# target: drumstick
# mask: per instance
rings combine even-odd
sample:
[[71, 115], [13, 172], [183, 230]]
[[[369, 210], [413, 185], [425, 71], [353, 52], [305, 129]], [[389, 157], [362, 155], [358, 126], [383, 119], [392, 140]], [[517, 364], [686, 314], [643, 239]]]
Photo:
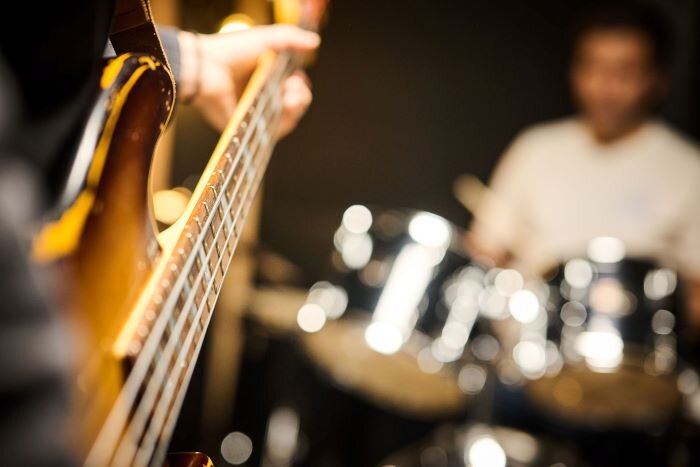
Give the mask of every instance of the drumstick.
[[489, 195], [493, 196], [490, 189], [475, 176], [471, 174], [458, 175], [453, 184], [453, 193], [457, 200], [467, 209], [473, 213], [476, 218], [477, 212], [482, 201], [483, 195]]
[[[507, 203], [493, 190], [472, 174], [464, 174], [457, 177], [453, 185], [453, 193], [455, 197], [465, 208], [471, 212], [475, 219], [479, 220], [483, 215], [482, 206], [487, 200], [489, 204], [494, 205], [518, 221], [519, 225], [526, 231], [526, 235], [535, 238], [539, 237], [536, 229], [519, 214], [513, 211]], [[515, 239], [509, 238], [504, 246], [516, 257], [531, 263], [533, 258], [532, 249]], [[540, 256], [537, 261], [542, 267], [536, 268], [539, 270], [546, 265], [545, 269], [560, 262], [551, 255], [546, 253], [540, 248], [538, 252]]]

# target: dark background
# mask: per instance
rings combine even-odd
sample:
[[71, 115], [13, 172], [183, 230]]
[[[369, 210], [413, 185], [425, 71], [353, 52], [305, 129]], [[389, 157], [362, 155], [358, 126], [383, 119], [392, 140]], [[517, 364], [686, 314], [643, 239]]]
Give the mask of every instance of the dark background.
[[[486, 180], [506, 145], [523, 127], [540, 121], [564, 116], [573, 112], [567, 87], [568, 38], [576, 14], [588, 3], [583, 1], [539, 0], [527, 2], [511, 0], [472, 1], [442, 0], [427, 2], [399, 0], [365, 1], [334, 0], [317, 63], [310, 71], [314, 88], [314, 103], [299, 129], [280, 144], [271, 164], [265, 185], [262, 242], [303, 267], [311, 281], [321, 276], [334, 231], [345, 208], [353, 203], [424, 209], [440, 214], [465, 227], [470, 216], [451, 196], [451, 183], [459, 173], [473, 173]], [[688, 134], [700, 137], [698, 77], [698, 2], [694, 0], [658, 0], [673, 24], [677, 43], [673, 88], [663, 115]]]
[[[407, 207], [433, 211], [466, 228], [471, 217], [451, 196], [452, 181], [461, 173], [473, 173], [486, 181], [502, 152], [518, 131], [533, 123], [569, 115], [573, 111], [567, 85], [567, 69], [570, 29], [578, 13], [589, 3], [581, 0], [434, 0], [430, 2], [405, 0], [333, 0], [317, 63], [309, 72], [313, 82], [314, 103], [298, 129], [279, 144], [265, 179], [261, 240], [264, 246], [286, 256], [302, 268], [309, 283], [323, 278], [332, 246], [332, 237], [347, 206], [357, 203], [394, 208]], [[665, 118], [687, 134], [700, 139], [699, 48], [700, 0], [655, 0], [667, 13], [675, 32], [677, 46], [672, 91], [663, 112]], [[202, 145], [214, 145], [218, 138], [192, 109], [181, 107], [178, 115], [173, 173], [176, 183], [192, 187], [209, 154]], [[183, 27], [209, 33], [230, 10], [230, 0], [186, 0], [181, 3]], [[174, 441], [190, 451], [200, 412], [201, 378], [196, 376]], [[251, 390], [258, 405], [268, 391], [281, 385], [279, 379]], [[205, 443], [212, 455], [218, 451], [219, 436]], [[250, 374], [241, 380], [252, 386], [260, 381]]]

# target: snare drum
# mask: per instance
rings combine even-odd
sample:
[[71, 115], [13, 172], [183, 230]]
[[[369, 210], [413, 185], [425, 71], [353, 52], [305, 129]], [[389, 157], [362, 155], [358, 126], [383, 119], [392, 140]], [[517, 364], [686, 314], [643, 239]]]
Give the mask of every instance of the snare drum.
[[548, 348], [551, 352], [546, 373], [533, 379], [526, 385], [526, 391], [532, 401], [547, 411], [568, 421], [589, 427], [641, 429], [666, 426], [676, 412], [681, 401], [676, 379], [678, 365], [676, 337], [676, 273], [645, 260], [623, 259], [607, 262], [584, 259], [573, 259], [562, 265], [551, 282], [547, 329]]

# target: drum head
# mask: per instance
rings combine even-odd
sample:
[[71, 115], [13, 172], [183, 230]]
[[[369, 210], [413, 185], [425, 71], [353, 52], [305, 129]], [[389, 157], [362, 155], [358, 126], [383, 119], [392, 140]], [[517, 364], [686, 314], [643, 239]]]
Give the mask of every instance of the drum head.
[[320, 332], [305, 335], [302, 339], [304, 348], [312, 360], [330, 376], [335, 383], [346, 389], [364, 396], [380, 406], [419, 418], [433, 418], [459, 413], [465, 410], [468, 398], [460, 389], [455, 376], [444, 370], [428, 374], [419, 367], [416, 357], [404, 350], [391, 355], [382, 354], [374, 351], [367, 346], [364, 336], [367, 322], [359, 320], [328, 321]]
[[[592, 260], [574, 259], [561, 266], [552, 283], [547, 338], [558, 344], [563, 358], [561, 370], [528, 383], [526, 389], [528, 395], [537, 405], [566, 422], [596, 429], [609, 428], [647, 429], [667, 424], [675, 413], [681, 400], [676, 384], [676, 355], [675, 316], [672, 312], [675, 298], [669, 275], [674, 273], [660, 269], [652, 262], [641, 259], [625, 258], [612, 263], [598, 263]], [[596, 360], [605, 362], [596, 369]]]
[[651, 375], [645, 372], [642, 366], [636, 361], [622, 363], [614, 372], [594, 372], [584, 364], [566, 364], [555, 377], [544, 377], [529, 383], [526, 390], [530, 398], [538, 405], [554, 415], [591, 427], [610, 428], [618, 427], [643, 428], [667, 423], [680, 403], [680, 398], [673, 375]]

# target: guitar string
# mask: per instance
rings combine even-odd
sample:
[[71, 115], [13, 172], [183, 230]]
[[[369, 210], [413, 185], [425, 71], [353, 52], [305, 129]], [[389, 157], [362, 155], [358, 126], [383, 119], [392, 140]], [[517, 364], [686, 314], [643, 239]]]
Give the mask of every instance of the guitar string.
[[[194, 365], [190, 365], [183, 381], [179, 388], [178, 393], [168, 417], [154, 448], [154, 459], [151, 465], [160, 465], [160, 461], [164, 456], [170, 440], [178, 414], [183, 403], [194, 368]], [[199, 336], [194, 355], [194, 359], [196, 360], [204, 340], [206, 330], [211, 320], [209, 320], [204, 332]], [[263, 178], [264, 171], [260, 171], [253, 187], [253, 192], [256, 193]], [[270, 146], [266, 151], [265, 159], [262, 160], [260, 167], [266, 166], [272, 151]], [[245, 209], [246, 216], [252, 205], [252, 198], [250, 198]], [[235, 244], [239, 241], [237, 237]]]
[[[182, 381], [174, 391], [178, 392], [168, 412], [168, 417], [165, 424], [159, 432], [156, 438], [156, 445], [151, 449], [145, 449], [146, 456], [154, 453], [151, 458], [151, 465], [160, 465], [165, 454], [178, 415], [186, 394], [193, 371], [211, 319], [210, 314], [201, 332], [193, 343], [195, 347], [194, 351], [190, 357], [190, 363]], [[258, 190], [274, 147], [274, 141], [270, 144], [270, 135], [273, 131], [264, 132], [271, 129], [276, 130], [281, 117], [280, 100], [273, 102], [274, 106], [272, 115], [258, 121], [258, 124], [270, 120], [270, 125], [266, 126], [262, 134], [266, 140], [262, 149], [256, 148], [254, 159], [259, 161], [256, 165], [253, 179], [247, 188], [248, 192], [243, 203], [242, 221], [246, 218], [252, 205], [253, 199]], [[222, 270], [222, 282], [241, 236], [235, 236], [230, 256], [228, 258], [228, 264], [223, 265], [223, 256], [219, 257], [212, 279], [213, 283], [218, 272]], [[294, 59], [298, 57], [287, 53], [287, 61], [286, 66], [281, 66], [280, 79], [288, 74], [301, 63]], [[212, 247], [217, 248], [219, 235], [222, 230], [223, 220], [212, 242]], [[235, 232], [231, 230], [227, 236], [225, 245], [227, 248], [231, 241], [231, 235]], [[182, 358], [183, 354], [187, 355], [190, 349], [183, 349], [178, 359]], [[150, 457], [144, 457], [142, 461], [147, 462]], [[230, 213], [227, 207], [226, 216]], [[170, 406], [170, 400], [165, 407]], [[238, 213], [236, 218], [238, 222]], [[137, 465], [146, 465], [142, 463]]]
[[[210, 294], [211, 284], [205, 290], [203, 303], [194, 304], [196, 295], [191, 293], [177, 320], [171, 335], [166, 344], [151, 376], [147, 381], [145, 392], [138, 403], [136, 411], [130, 422], [127, 430], [122, 439], [115, 458], [115, 464], [120, 465], [130, 463], [144, 428], [152, 414], [153, 407], [158, 401], [158, 395], [169, 387], [163, 385], [168, 379], [167, 371], [170, 367], [175, 350], [191, 311], [191, 306], [202, 311]], [[202, 275], [208, 283], [213, 277], [212, 272], [208, 271], [209, 265], [208, 256], [202, 259], [202, 266], [195, 281], [197, 289], [201, 288]], [[200, 244], [192, 254], [204, 256]], [[192, 325], [186, 332], [198, 327], [200, 323], [193, 320]], [[172, 310], [161, 310], [168, 315], [171, 322], [173, 314]], [[239, 181], [239, 190], [244, 181], [243, 176]], [[171, 292], [179, 295], [181, 291], [179, 288]], [[162, 342], [163, 334], [159, 334], [157, 339]], [[213, 205], [218, 208], [218, 202]], [[206, 227], [203, 233], [207, 234]], [[199, 317], [200, 311], [195, 315]], [[254, 128], [250, 134], [254, 134]], [[224, 227], [222, 222], [220, 229]], [[249, 148], [248, 144], [243, 146]]]
[[[194, 352], [191, 357], [191, 363], [188, 367], [181, 383], [175, 388], [176, 394], [169, 394], [175, 397], [174, 401], [171, 396], [163, 403], [167, 414], [167, 418], [164, 424], [154, 430], [154, 447], [144, 446], [143, 451], [145, 455], [143, 461], [135, 465], [145, 465], [149, 455], [159, 447], [160, 454], [164, 454], [164, 450], [167, 446], [178, 414], [189, 384], [194, 367], [198, 355], [211, 319], [209, 317], [206, 321], [203, 331], [188, 346], [194, 346]], [[246, 218], [252, 204], [253, 198], [258, 189], [273, 147], [269, 145], [263, 147], [257, 157], [256, 172], [248, 188], [248, 193], [242, 211], [242, 218]], [[217, 272], [220, 268], [224, 275], [232, 259], [229, 257], [226, 265], [222, 256], [217, 263]], [[235, 236], [233, 247], [234, 251], [241, 236]], [[182, 354], [189, 355], [190, 348], [182, 350], [180, 358], [182, 358]], [[226, 239], [227, 243], [231, 241], [230, 233]], [[275, 128], [276, 123], [269, 127]], [[276, 109], [277, 115], [279, 115], [279, 109]], [[156, 459], [159, 453], [156, 452]], [[157, 461], [154, 465], [158, 465]]]
[[[173, 355], [176, 351], [177, 344], [181, 344], [182, 335], [190, 333], [199, 328], [203, 311], [211, 294], [211, 285], [216, 276], [209, 270], [210, 264], [208, 256], [204, 257], [203, 250], [199, 244], [192, 254], [199, 256], [202, 264], [206, 264], [206, 268], [201, 267], [195, 280], [196, 290], [187, 300], [161, 355], [155, 359], [156, 368], [151, 373], [145, 382], [146, 390], [136, 406], [136, 412], [127, 426], [127, 430], [123, 437], [117, 458], [116, 464], [123, 464], [130, 460], [138, 446], [138, 441], [144, 433], [145, 428], [149, 420], [153, 423], [158, 423], [159, 413], [153, 413], [153, 406], [158, 403], [160, 397], [171, 390], [174, 376], [172, 368], [173, 362]], [[162, 311], [168, 314], [169, 325], [174, 315], [170, 309]], [[242, 176], [238, 188], [248, 185]], [[203, 301], [194, 300], [202, 292]], [[163, 335], [158, 335], [159, 342], [162, 346]], [[209, 284], [202, 291], [202, 286], [205, 282]], [[177, 288], [173, 293], [182, 293]], [[224, 229], [222, 224], [219, 229]]]
[[[165, 423], [156, 435], [156, 445], [151, 449], [144, 450], [147, 457], [140, 459], [142, 462], [134, 465], [144, 465], [150, 457], [152, 465], [160, 465], [165, 454], [165, 450], [168, 446], [174, 425], [185, 397], [194, 368], [209, 325], [211, 321], [211, 313], [207, 318], [205, 325], [198, 337], [196, 342], [191, 342], [195, 347], [191, 356], [191, 360], [182, 381], [176, 389], [177, 393], [171, 407], [170, 399], [166, 404], [166, 408], [168, 415]], [[271, 123], [262, 131], [273, 129], [261, 135], [267, 140], [261, 150], [258, 146], [255, 152], [261, 151], [259, 155], [255, 153], [252, 160], [259, 160], [253, 178], [247, 189], [246, 197], [243, 202], [243, 209], [241, 215], [241, 222], [245, 220], [252, 205], [253, 199], [258, 190], [261, 183], [274, 146], [274, 140], [271, 145], [269, 135], [276, 130], [280, 120], [281, 112], [279, 101], [274, 101]], [[239, 235], [234, 238], [234, 242], [227, 264], [223, 265], [223, 256], [219, 256], [208, 291], [214, 282], [217, 273], [222, 270], [222, 283], [231, 261], [241, 235]], [[282, 67], [281, 77], [285, 76], [298, 65], [294, 59], [295, 57], [287, 54], [287, 65]], [[221, 224], [212, 242], [212, 248], [209, 253], [215, 248], [224, 223], [223, 218]], [[232, 228], [227, 237], [225, 244], [227, 248], [234, 232]], [[183, 352], [186, 356], [190, 349], [183, 349], [178, 359], [182, 358]], [[231, 201], [225, 212], [228, 215]], [[221, 287], [221, 283], [216, 293], [217, 297]], [[258, 123], [266, 121], [262, 118]], [[218, 198], [215, 204], [219, 204]], [[238, 222], [238, 213], [236, 218]]]
[[[176, 358], [169, 361], [166, 367], [169, 368], [173, 362], [175, 365], [170, 375], [163, 375], [166, 379], [164, 388], [157, 393], [156, 397], [160, 396], [150, 409], [146, 409], [148, 414], [152, 414], [147, 430], [140, 444], [141, 446], [137, 454], [137, 460], [134, 465], [143, 465], [144, 458], [139, 463], [139, 458], [150, 456], [150, 446], [155, 443], [155, 439], [160, 433], [164, 420], [168, 415], [167, 411], [170, 407], [173, 396], [179, 385], [179, 378], [186, 362], [186, 357], [190, 351], [198, 328], [204, 314], [204, 310], [212, 290], [216, 293], [221, 288], [216, 286], [216, 278], [220, 270], [223, 271], [223, 261], [224, 257], [220, 255], [212, 273], [212, 278], [207, 287], [205, 297], [199, 305], [191, 327], [186, 331], [182, 330], [178, 336], [172, 335], [169, 339], [174, 339], [183, 346]], [[224, 232], [224, 222], [218, 228], [213, 241], [214, 247]], [[250, 180], [246, 187], [245, 199], [247, 200], [251, 192], [255, 180]], [[257, 138], [254, 161], [258, 160], [257, 153], [262, 149], [260, 145], [261, 140]], [[243, 213], [245, 201], [239, 206], [238, 211]], [[187, 332], [184, 342], [181, 338], [183, 332]], [[229, 232], [227, 242], [233, 234]], [[211, 257], [212, 249], [206, 257]], [[205, 318], [206, 322], [210, 321]]]
[[[162, 386], [161, 384], [167, 375], [164, 374], [164, 370], [170, 367], [173, 362], [171, 358], [173, 349], [172, 345], [166, 345], [166, 349], [165, 353], [169, 354], [165, 358], [161, 358], [152, 378], [149, 383], [149, 387], [155, 387], [153, 397], [144, 397], [139, 404], [140, 411], [151, 404], [150, 399], [154, 399], [153, 404], [157, 403], [160, 405], [163, 399], [162, 394], [166, 393], [172, 395], [172, 384], [173, 380], [172, 375], [167, 380], [167, 386]], [[274, 82], [271, 78], [265, 88], [265, 101], [263, 106], [258, 103], [257, 112], [259, 114], [250, 120], [256, 122], [252, 125], [255, 129], [250, 132], [247, 136], [250, 141], [253, 134], [257, 137], [255, 141], [256, 145], [254, 151], [249, 151], [253, 144], [243, 145], [244, 151], [252, 152], [254, 156], [247, 156], [250, 157], [245, 170], [250, 170], [252, 162], [258, 159], [257, 154], [260, 150], [260, 145], [262, 140], [260, 128], [260, 123], [265, 120], [258, 118], [262, 112], [267, 110], [270, 107], [267, 107], [271, 97], [269, 93], [270, 87], [269, 83]], [[201, 287], [201, 279], [204, 272], [209, 272], [210, 280], [206, 293], [201, 304], [199, 304], [199, 310], [197, 314], [197, 318], [201, 317], [204, 307], [210, 296], [212, 286], [216, 280], [216, 277], [219, 271], [217, 268], [222, 263], [219, 260], [212, 273], [202, 267], [200, 271], [196, 283], [198, 284], [197, 288]], [[178, 325], [169, 338], [169, 341], [179, 341], [181, 337], [183, 329], [182, 316], [192, 311], [187, 309], [194, 305], [190, 299], [182, 311], [180, 311], [182, 317], [178, 319]], [[207, 261], [205, 262], [207, 269], [209, 266], [209, 259], [216, 247], [227, 219], [221, 219], [221, 223], [209, 249], [206, 256]], [[244, 202], [238, 206], [235, 222], [238, 224], [243, 205], [254, 182], [249, 175], [246, 179], [246, 194], [244, 198]], [[212, 207], [211, 211], [216, 215], [225, 195], [225, 187], [217, 196], [217, 198]], [[187, 341], [199, 326], [199, 319], [197, 319], [190, 324], [189, 333]], [[235, 200], [235, 196], [233, 196], [225, 210], [226, 214], [225, 217], [229, 216], [231, 212], [230, 210], [231, 206]], [[203, 255], [202, 245], [202, 241], [198, 241], [196, 251], [193, 253]], [[181, 359], [183, 352], [190, 352], [189, 344], [180, 352], [179, 359]], [[147, 419], [153, 408], [151, 405], [150, 409], [146, 408], [145, 415]], [[143, 416], [145, 413], [139, 411], [132, 419], [132, 422], [138, 418], [139, 414]], [[240, 186], [244, 180], [242, 176], [239, 185], [238, 190], [236, 190], [235, 195], [240, 194]], [[235, 229], [235, 227], [228, 235], [227, 244]], [[178, 376], [181, 368], [176, 365]], [[178, 292], [178, 294], [182, 291], [173, 289], [172, 293]], [[162, 342], [162, 333], [160, 333], [159, 337]], [[232, 171], [236, 171], [236, 167], [232, 167]], [[204, 232], [206, 237], [206, 229], [203, 229], [203, 234]], [[160, 399], [155, 400], [160, 393]], [[197, 240], [204, 240], [203, 236]], [[158, 382], [153, 386], [154, 380]], [[150, 426], [154, 426], [152, 420]], [[132, 429], [134, 424], [130, 423]], [[262, 136], [267, 137], [263, 132]], [[155, 417], [156, 413], [151, 416]], [[163, 407], [167, 409], [167, 405]], [[141, 427], [145, 424], [145, 420]], [[176, 358], [175, 362], [179, 361]], [[269, 140], [264, 143], [267, 144]]]
[[[192, 350], [190, 346], [194, 345], [194, 351], [189, 357], [190, 363], [182, 380], [179, 384], [170, 394], [177, 391], [174, 401], [169, 396], [163, 407], [167, 412], [167, 420], [160, 430], [156, 430], [154, 447], [147, 446], [142, 443], [141, 455], [135, 465], [144, 465], [150, 457], [153, 465], [159, 465], [160, 460], [163, 459], [178, 415], [189, 385], [189, 382], [209, 325], [212, 315], [208, 315], [202, 331], [196, 338], [191, 329], [187, 341], [191, 336], [193, 341], [186, 345], [190, 348], [183, 348], [178, 358], [183, 364], [180, 369], [184, 367], [184, 357]], [[260, 140], [252, 158], [257, 162], [253, 164], [255, 171], [242, 204], [239, 208], [243, 212], [236, 215], [236, 220], [244, 221], [252, 205], [253, 198], [257, 192], [263, 177], [275, 143], [270, 144], [270, 136], [276, 129], [281, 116], [280, 101], [273, 101], [274, 106], [270, 114], [257, 121], [257, 130], [260, 130], [259, 126], [266, 121], [271, 122], [261, 132], [266, 141], [260, 149]], [[219, 256], [212, 278], [213, 284], [220, 270], [222, 282], [241, 236], [236, 235], [233, 240], [232, 252], [227, 259], [228, 263], [224, 265], [224, 256]], [[294, 56], [288, 56], [287, 65], [281, 66], [280, 79], [287, 74], [298, 64], [294, 64]], [[214, 248], [218, 249], [218, 241], [221, 233], [224, 219], [212, 241], [212, 248], [207, 256], [209, 257]], [[230, 244], [231, 236], [234, 232], [230, 231], [224, 244], [227, 249]], [[158, 403], [157, 412], [163, 402], [162, 398]], [[230, 214], [228, 206], [224, 218]], [[197, 322], [202, 314], [201, 310], [197, 316]], [[149, 434], [154, 426], [153, 422], [149, 428]], [[269, 93], [269, 83], [265, 92]], [[210, 282], [208, 291], [212, 286]], [[264, 132], [271, 129], [274, 131]], [[179, 371], [176, 380], [179, 376]]]
[[[126, 382], [95, 443], [86, 460], [86, 465], [104, 465], [112, 458], [112, 454], [117, 445], [127, 423], [128, 416], [142, 384], [154, 353], [156, 349], [164, 328], [169, 319], [165, 311], [169, 309], [172, 301], [177, 298], [175, 294], [171, 294], [157, 317], [143, 350], [139, 355]], [[187, 261], [183, 268], [191, 271], [192, 264], [196, 255], [201, 249], [204, 237], [213, 217], [210, 216], [204, 227], [197, 235], [197, 239], [192, 241], [195, 246], [188, 256]], [[243, 144], [238, 148], [235, 160], [228, 175], [229, 179], [239, 164], [247, 145]], [[178, 283], [182, 282], [186, 276], [182, 273], [178, 279]], [[245, 142], [250, 135], [247, 131], [243, 138]], [[188, 231], [187, 236], [193, 236]], [[178, 288], [176, 283], [174, 289]], [[105, 455], [109, 456], [104, 459]]]
[[[174, 306], [178, 298], [177, 294], [171, 293], [159, 312], [145, 343], [134, 364], [129, 374], [122, 390], [107, 421], [98, 441], [93, 448], [94, 456], [99, 458], [92, 462], [88, 462], [88, 465], [102, 466], [108, 463], [128, 426], [133, 420], [129, 416], [135, 404], [139, 404], [138, 394], [153, 373], [148, 374], [152, 362], [157, 361], [157, 352], [165, 327], [169, 325], [172, 315], [169, 310]], [[188, 271], [187, 275], [181, 274], [172, 290], [181, 290], [195, 260], [200, 257], [201, 245], [199, 241], [194, 241], [182, 271]], [[205, 222], [204, 228], [196, 235], [204, 235], [211, 222]], [[190, 227], [186, 226], [183, 234], [191, 238]], [[162, 303], [162, 297], [156, 297], [153, 301], [157, 304]], [[202, 267], [196, 281], [201, 281], [201, 276], [205, 271]], [[236, 160], [236, 167], [242, 157], [239, 151]], [[178, 328], [182, 325], [179, 320], [174, 327]]]

